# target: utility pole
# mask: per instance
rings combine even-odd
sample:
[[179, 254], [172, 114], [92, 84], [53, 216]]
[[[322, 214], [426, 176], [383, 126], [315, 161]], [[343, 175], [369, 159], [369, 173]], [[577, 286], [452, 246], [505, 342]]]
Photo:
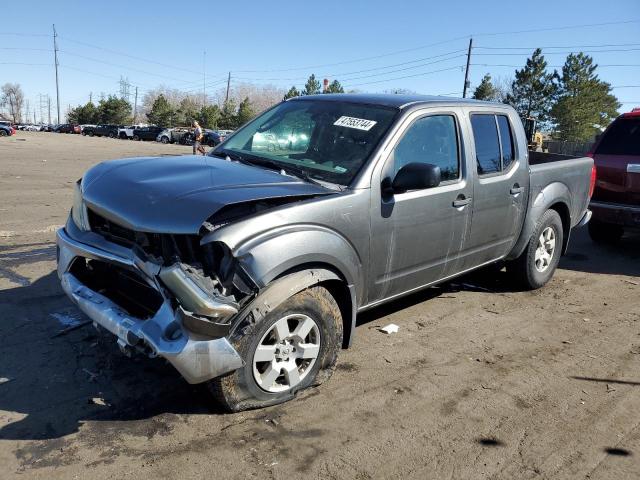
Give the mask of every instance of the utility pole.
[[225, 104], [227, 103], [229, 99], [230, 81], [231, 76], [231, 72], [229, 72], [228, 77], [226, 92], [225, 100]]
[[464, 85], [463, 90], [463, 98], [466, 98], [466, 93], [469, 86], [469, 82], [468, 78], [469, 74], [470, 61], [472, 48], [472, 38], [470, 38], [469, 43], [465, 73]]
[[203, 107], [206, 106], [206, 51], [204, 51], [203, 54]]
[[57, 123], [60, 124], [60, 109], [59, 88], [58, 65], [57, 50], [58, 52], [57, 43], [57, 34], [55, 28], [55, 23], [53, 26], [54, 56], [55, 69], [56, 83], [56, 93], [57, 115]]
[[89, 98], [89, 102], [92, 103], [92, 92], [90, 92]]
[[137, 104], [138, 92], [138, 88], [136, 85], [135, 92], [134, 108], [133, 123], [136, 124], [137, 110]]
[[48, 105], [48, 125], [51, 125], [51, 99], [49, 95], [47, 95]]

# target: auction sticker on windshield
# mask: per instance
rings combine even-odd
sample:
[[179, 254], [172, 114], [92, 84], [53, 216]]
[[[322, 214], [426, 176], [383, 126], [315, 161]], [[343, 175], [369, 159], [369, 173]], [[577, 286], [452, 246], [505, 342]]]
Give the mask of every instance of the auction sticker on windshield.
[[366, 131], [368, 131], [378, 122], [370, 120], [357, 118], [353, 117], [343, 116], [336, 120], [333, 125], [356, 129]]

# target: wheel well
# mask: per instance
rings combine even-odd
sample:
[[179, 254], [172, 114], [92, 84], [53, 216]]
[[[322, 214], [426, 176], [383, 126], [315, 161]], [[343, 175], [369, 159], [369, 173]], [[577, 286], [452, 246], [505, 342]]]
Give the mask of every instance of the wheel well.
[[343, 326], [343, 348], [348, 348], [351, 342], [353, 306], [350, 291], [346, 280], [340, 271], [331, 265], [318, 263], [306, 264], [297, 266], [282, 273], [272, 280], [272, 281], [298, 271], [321, 268], [332, 272], [339, 276], [341, 280], [327, 280], [318, 284], [325, 287], [334, 298], [339, 307], [342, 318]]
[[559, 215], [561, 219], [563, 228], [563, 237], [562, 254], [565, 253], [568, 245], [569, 237], [571, 226], [571, 221], [570, 212], [568, 207], [565, 203], [561, 202], [557, 202], [548, 208], [556, 211]]

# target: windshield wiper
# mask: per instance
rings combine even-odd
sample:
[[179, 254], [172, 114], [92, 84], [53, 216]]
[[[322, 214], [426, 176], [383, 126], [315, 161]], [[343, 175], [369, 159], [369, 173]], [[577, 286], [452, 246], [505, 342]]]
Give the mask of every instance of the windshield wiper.
[[283, 172], [291, 176], [291, 175], [308, 182], [321, 186], [324, 186], [319, 182], [310, 177], [307, 171], [294, 165], [285, 164], [262, 157], [251, 155], [244, 155], [225, 149], [219, 152], [214, 152], [211, 154], [223, 158], [227, 157], [247, 164], [255, 165], [265, 167]]

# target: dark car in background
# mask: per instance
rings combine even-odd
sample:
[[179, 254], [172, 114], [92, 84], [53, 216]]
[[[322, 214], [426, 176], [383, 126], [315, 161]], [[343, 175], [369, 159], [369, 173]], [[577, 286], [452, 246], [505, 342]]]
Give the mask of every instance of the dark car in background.
[[16, 130], [8, 123], [0, 123], [0, 137], [9, 136], [11, 136], [15, 134]]
[[102, 125], [90, 126], [85, 127], [81, 134], [91, 136], [107, 136], [110, 138], [117, 138], [118, 134], [119, 125], [106, 125]]
[[596, 143], [592, 153], [597, 171], [597, 180], [591, 204], [593, 217], [589, 225], [589, 232], [592, 239], [599, 243], [612, 243], [618, 241], [627, 229], [640, 229], [640, 107], [621, 115], [611, 124]]
[[165, 130], [161, 127], [153, 126], [146, 127], [138, 128], [133, 130], [133, 140], [141, 141], [142, 140], [151, 141], [155, 141], [159, 133]]
[[80, 126], [78, 125], [70, 124], [66, 123], [68, 124], [61, 124], [56, 126], [53, 130], [53, 132], [60, 133], [80, 133], [81, 131]]
[[[205, 129], [203, 133], [203, 138], [201, 143], [208, 146], [213, 147], [217, 146], [223, 142], [226, 137], [218, 132], [217, 131]], [[183, 136], [180, 140], [180, 143], [186, 145], [192, 145], [194, 142], [194, 135], [192, 130]]]

